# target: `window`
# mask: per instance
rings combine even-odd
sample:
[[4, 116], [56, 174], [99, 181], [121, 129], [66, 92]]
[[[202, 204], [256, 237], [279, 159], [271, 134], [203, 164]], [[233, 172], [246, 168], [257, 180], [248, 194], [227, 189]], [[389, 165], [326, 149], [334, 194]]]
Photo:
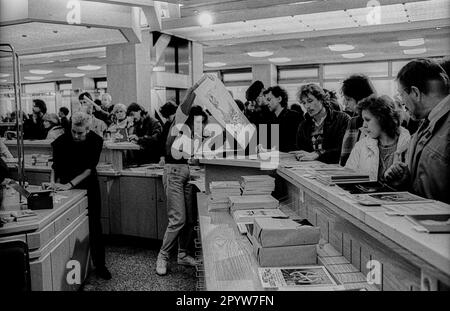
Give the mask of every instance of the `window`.
[[369, 63], [356, 63], [344, 64], [328, 65], [324, 65], [324, 79], [331, 79], [342, 80], [349, 76], [353, 74], [359, 73], [364, 74], [371, 78], [388, 77], [388, 62], [371, 62]]

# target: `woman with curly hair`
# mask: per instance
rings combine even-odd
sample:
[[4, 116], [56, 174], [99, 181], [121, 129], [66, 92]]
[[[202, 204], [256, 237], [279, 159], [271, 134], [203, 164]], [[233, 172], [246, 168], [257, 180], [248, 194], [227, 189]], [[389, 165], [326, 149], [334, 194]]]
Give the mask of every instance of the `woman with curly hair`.
[[373, 95], [363, 100], [358, 104], [363, 120], [363, 126], [366, 136], [356, 143], [346, 163], [345, 167], [350, 168], [362, 173], [368, 173], [372, 181], [377, 181], [385, 182], [384, 177], [384, 173], [394, 162], [401, 161], [409, 145], [410, 137], [409, 131], [400, 126], [400, 117], [398, 111], [396, 111], [393, 100], [386, 96], [377, 97]]

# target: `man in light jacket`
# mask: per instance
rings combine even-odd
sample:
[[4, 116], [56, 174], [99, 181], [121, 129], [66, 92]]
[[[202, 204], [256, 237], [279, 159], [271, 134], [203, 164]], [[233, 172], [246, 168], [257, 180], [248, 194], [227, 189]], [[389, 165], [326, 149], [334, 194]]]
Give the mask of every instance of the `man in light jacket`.
[[396, 183], [398, 187], [403, 187], [422, 197], [428, 198], [450, 203], [450, 109], [449, 78], [441, 66], [431, 59], [417, 59], [410, 62], [401, 69], [397, 76], [399, 94], [414, 118], [422, 120], [422, 124], [412, 138], [407, 157], [407, 163], [395, 163], [387, 170], [385, 175], [386, 179]]

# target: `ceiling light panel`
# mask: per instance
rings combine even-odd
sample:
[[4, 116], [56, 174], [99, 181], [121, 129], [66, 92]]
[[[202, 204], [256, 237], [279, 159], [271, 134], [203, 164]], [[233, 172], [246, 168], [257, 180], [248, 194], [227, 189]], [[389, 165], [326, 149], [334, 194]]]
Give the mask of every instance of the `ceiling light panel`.
[[33, 74], [44, 75], [49, 74], [53, 72], [52, 70], [45, 70], [37, 69], [33, 69], [28, 71]]
[[448, 0], [430, 0], [428, 1], [421, 1], [417, 2], [405, 3], [405, 7], [409, 13], [411, 21], [420, 21], [438, 19], [450, 19], [450, 5]]
[[283, 63], [290, 62], [291, 60], [290, 58], [284, 57], [281, 57], [277, 58], [271, 58], [267, 59], [271, 62], [276, 63]]
[[86, 75], [83, 73], [67, 73], [65, 74], [64, 75], [64, 76], [72, 78], [82, 77]]
[[44, 77], [40, 76], [25, 76], [24, 79], [27, 80], [32, 81], [36, 81], [44, 79]]
[[342, 54], [342, 57], [349, 59], [354, 59], [361, 58], [365, 56], [363, 53], [346, 53]]
[[77, 69], [82, 70], [89, 71], [93, 71], [101, 69], [101, 66], [93, 65], [85, 65], [83, 66], [78, 66]]
[[403, 53], [407, 55], [413, 55], [426, 53], [426, 48], [419, 48], [415, 49], [411, 49], [403, 50]]
[[333, 45], [328, 45], [328, 48], [332, 51], [336, 51], [340, 52], [353, 50], [354, 48], [354, 46], [353, 45], [345, 44], [335, 44]]
[[424, 38], [414, 38], [416, 39], [411, 39], [399, 41], [399, 45], [405, 47], [412, 47], [417, 46], [424, 45], [425, 41], [424, 42]]

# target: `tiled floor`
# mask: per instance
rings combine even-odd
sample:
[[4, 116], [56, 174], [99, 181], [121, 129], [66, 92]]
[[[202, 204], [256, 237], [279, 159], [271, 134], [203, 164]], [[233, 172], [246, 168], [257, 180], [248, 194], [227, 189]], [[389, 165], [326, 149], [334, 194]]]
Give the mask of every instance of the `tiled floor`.
[[195, 290], [197, 280], [195, 276], [195, 268], [190, 267], [178, 266], [175, 258], [168, 273], [166, 276], [159, 276], [155, 273], [156, 259], [159, 248], [144, 248], [139, 246], [121, 245], [111, 245], [106, 247], [106, 256], [107, 266], [112, 274], [112, 279], [108, 281], [103, 280], [97, 277], [95, 273], [91, 273], [85, 283], [83, 290], [86, 291], [191, 291]]

